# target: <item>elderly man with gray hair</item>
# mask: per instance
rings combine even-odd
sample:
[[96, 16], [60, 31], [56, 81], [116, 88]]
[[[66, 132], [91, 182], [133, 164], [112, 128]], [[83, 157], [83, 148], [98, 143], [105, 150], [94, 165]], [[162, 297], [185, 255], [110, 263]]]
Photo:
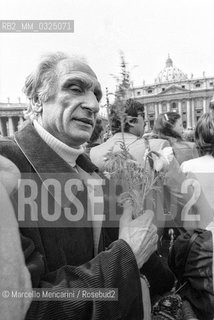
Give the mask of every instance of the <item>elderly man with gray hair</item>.
[[18, 190], [13, 196], [14, 207], [21, 227], [20, 232], [26, 264], [31, 274], [33, 288], [47, 289], [53, 294], [58, 291], [79, 288], [80, 295], [85, 291], [113, 288], [119, 293], [115, 299], [98, 299], [95, 294], [90, 300], [78, 295], [72, 298], [36, 300], [32, 302], [25, 319], [58, 319], [125, 319], [142, 320], [145, 309], [143, 311], [141, 284], [146, 284], [140, 280], [139, 270], [157, 248], [157, 237], [156, 228], [152, 223], [152, 215], [143, 215], [132, 221], [132, 208], [128, 203], [120, 220], [119, 239], [112, 243], [107, 248], [105, 233], [102, 227], [102, 221], [106, 219], [103, 213], [103, 195], [102, 186], [103, 182], [97, 174], [97, 169], [84, 153], [82, 145], [89, 140], [93, 130], [102, 94], [100, 85], [94, 72], [85, 62], [62, 53], [54, 53], [43, 57], [35, 70], [26, 80], [24, 91], [30, 102], [27, 112], [28, 120], [14, 136], [0, 142], [0, 153], [14, 162], [23, 176]]

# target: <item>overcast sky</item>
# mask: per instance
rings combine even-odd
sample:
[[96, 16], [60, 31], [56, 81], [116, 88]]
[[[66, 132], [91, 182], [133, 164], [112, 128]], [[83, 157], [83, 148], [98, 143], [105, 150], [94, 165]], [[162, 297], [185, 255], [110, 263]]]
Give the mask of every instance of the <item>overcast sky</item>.
[[120, 56], [120, 49], [124, 52], [128, 67], [131, 72], [131, 77], [135, 85], [141, 85], [144, 79], [147, 84], [152, 83], [159, 72], [164, 68], [167, 57], [169, 53], [175, 65], [189, 76], [193, 73], [195, 77], [201, 77], [204, 71], [207, 76], [214, 76], [214, 43], [213, 38], [214, 0], [87, 0], [18, 0], [1, 1], [0, 8], [0, 20], [23, 19], [27, 20], [34, 19], [74, 19], [74, 33], [59, 34], [25, 33], [14, 33], [8, 34], [0, 33], [0, 102], [5, 102], [9, 96], [11, 102], [17, 102], [19, 96], [24, 101], [24, 96], [21, 92], [26, 75], [30, 72], [39, 56], [44, 53], [57, 50], [69, 53], [80, 54], [85, 57], [97, 74], [104, 90], [107, 85], [110, 91], [115, 89], [115, 81], [109, 74], [119, 74]]

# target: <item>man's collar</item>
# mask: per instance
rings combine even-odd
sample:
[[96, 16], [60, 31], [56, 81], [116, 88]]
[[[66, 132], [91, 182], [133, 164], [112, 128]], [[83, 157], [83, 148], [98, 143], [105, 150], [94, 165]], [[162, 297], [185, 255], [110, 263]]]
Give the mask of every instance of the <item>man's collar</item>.
[[[31, 123], [27, 121], [20, 131], [15, 133], [15, 140], [26, 157], [30, 162], [34, 168], [37, 172], [46, 173], [62, 173], [74, 171], [68, 164], [47, 145], [41, 138], [36, 131]], [[91, 173], [95, 171], [97, 172], [98, 168], [92, 163], [87, 155], [81, 154], [77, 159], [76, 163], [86, 172]]]
[[80, 154], [84, 153], [84, 149], [81, 145], [79, 148], [73, 148], [67, 145], [52, 135], [47, 131], [35, 120], [34, 119], [33, 124], [33, 125], [35, 129], [45, 143], [55, 151], [59, 156], [65, 160], [65, 162], [69, 164], [70, 166], [75, 167], [76, 163], [76, 159], [78, 158]]

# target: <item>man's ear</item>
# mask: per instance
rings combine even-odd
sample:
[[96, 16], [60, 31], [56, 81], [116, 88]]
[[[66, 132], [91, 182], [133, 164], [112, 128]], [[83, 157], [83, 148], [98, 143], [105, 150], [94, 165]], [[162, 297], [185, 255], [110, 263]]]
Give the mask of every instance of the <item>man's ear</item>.
[[129, 125], [129, 126], [134, 127], [136, 123], [136, 119], [134, 116], [134, 118], [131, 116], [127, 116], [126, 121]]
[[33, 108], [36, 113], [41, 113], [43, 108], [43, 106], [40, 98], [36, 95], [31, 99], [31, 103]]

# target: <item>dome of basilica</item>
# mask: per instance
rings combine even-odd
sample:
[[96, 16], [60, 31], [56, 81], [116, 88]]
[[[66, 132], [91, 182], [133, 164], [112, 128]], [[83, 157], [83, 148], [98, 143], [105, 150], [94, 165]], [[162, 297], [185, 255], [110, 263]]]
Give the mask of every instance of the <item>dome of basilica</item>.
[[155, 80], [156, 83], [172, 82], [183, 81], [181, 80], [186, 80], [188, 79], [187, 75], [182, 72], [181, 70], [174, 66], [173, 67], [173, 62], [171, 58], [168, 55], [168, 59], [166, 61], [166, 65], [164, 69], [160, 72]]

